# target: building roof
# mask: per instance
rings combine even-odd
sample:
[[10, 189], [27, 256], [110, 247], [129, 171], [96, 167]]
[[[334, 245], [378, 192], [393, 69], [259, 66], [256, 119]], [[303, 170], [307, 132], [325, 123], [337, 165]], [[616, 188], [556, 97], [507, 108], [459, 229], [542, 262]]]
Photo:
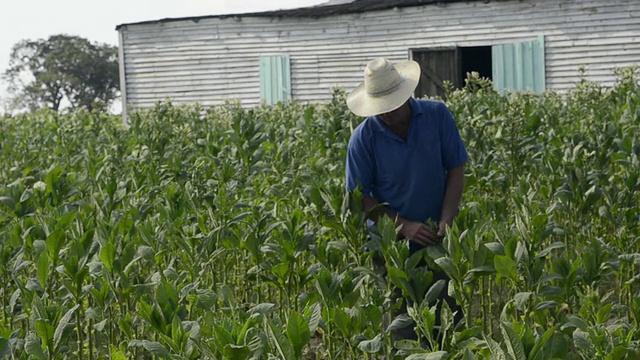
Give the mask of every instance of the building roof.
[[170, 18], [117, 25], [116, 30], [124, 26], [131, 25], [160, 23], [176, 21], [192, 20], [197, 22], [198, 20], [210, 18], [222, 18], [255, 17], [301, 17], [316, 18], [335, 15], [358, 13], [369, 11], [383, 10], [395, 8], [429, 5], [444, 5], [448, 3], [461, 2], [474, 2], [481, 1], [488, 2], [491, 0], [332, 0], [315, 6], [291, 9], [260, 12], [235, 14], [213, 15], [193, 17], [174, 18]]

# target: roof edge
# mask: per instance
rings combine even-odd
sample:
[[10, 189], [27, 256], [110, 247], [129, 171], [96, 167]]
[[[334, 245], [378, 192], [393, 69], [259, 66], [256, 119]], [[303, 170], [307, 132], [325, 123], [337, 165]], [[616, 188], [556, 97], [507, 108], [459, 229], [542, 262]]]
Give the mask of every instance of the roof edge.
[[355, 0], [349, 3], [333, 4], [326, 3], [308, 7], [258, 12], [211, 15], [174, 18], [166, 18], [162, 19], [120, 24], [115, 27], [117, 31], [124, 27], [136, 25], [158, 24], [161, 23], [179, 21], [192, 21], [196, 23], [201, 20], [219, 18], [217, 19], [252, 17], [270, 17], [274, 18], [291, 17], [300, 17], [317, 18], [335, 15], [360, 13], [370, 11], [385, 10], [395, 8], [411, 7], [431, 5], [443, 6], [449, 3], [462, 2], [477, 2], [481, 1], [485, 3], [491, 2], [488, 0], [398, 0], [394, 1], [382, 0]]

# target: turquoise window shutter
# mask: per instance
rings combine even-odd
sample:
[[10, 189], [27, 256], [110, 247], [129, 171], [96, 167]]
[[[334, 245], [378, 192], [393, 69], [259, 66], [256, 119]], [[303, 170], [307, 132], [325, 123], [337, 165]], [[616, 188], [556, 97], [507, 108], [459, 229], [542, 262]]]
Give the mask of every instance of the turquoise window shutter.
[[288, 56], [284, 55], [276, 56], [260, 56], [260, 84], [261, 100], [263, 100], [269, 105], [273, 105], [279, 102], [291, 99], [291, 88], [290, 61]]
[[492, 47], [493, 74], [492, 74], [494, 86], [497, 90], [504, 90], [506, 89], [519, 91], [528, 90], [536, 92], [540, 92], [544, 91], [546, 87], [545, 78], [545, 65], [544, 36], [540, 36], [537, 40], [510, 44], [496, 45]]

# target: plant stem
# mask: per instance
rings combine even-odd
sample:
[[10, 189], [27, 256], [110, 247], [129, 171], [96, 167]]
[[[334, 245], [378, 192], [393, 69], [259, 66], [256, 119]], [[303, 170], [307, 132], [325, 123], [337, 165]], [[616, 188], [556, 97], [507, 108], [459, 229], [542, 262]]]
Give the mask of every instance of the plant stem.
[[76, 319], [77, 323], [76, 325], [77, 333], [78, 355], [78, 359], [81, 360], [84, 358], [83, 349], [83, 336], [82, 325], [81, 312], [79, 309], [76, 314]]
[[[486, 308], [486, 302], [485, 295], [486, 297], [485, 280], [485, 276], [481, 277], [481, 285], [480, 289], [481, 293], [481, 307], [483, 327], [483, 331], [487, 333], [487, 326], [488, 322]], [[467, 326], [470, 327], [470, 323], [467, 323]]]
[[492, 309], [493, 303], [492, 295], [493, 291], [492, 292], [493, 284], [493, 276], [489, 276], [488, 293], [489, 302], [488, 300], [489, 313], [489, 335], [492, 336], [493, 334], [493, 313]]

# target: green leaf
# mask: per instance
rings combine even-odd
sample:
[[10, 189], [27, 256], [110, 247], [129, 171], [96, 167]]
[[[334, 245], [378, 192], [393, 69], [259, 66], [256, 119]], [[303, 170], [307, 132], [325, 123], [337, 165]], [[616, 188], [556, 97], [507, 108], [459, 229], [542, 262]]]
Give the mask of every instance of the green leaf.
[[0, 337], [0, 359], [9, 359], [10, 357], [11, 351], [10, 347], [9, 342], [8, 340], [2, 337]]
[[12, 198], [4, 196], [0, 196], [0, 203], [3, 204], [12, 210], [15, 209], [15, 202]]
[[214, 336], [216, 345], [220, 348], [224, 348], [227, 344], [234, 344], [235, 346], [235, 342], [230, 332], [226, 329], [220, 325], [216, 324], [213, 325], [214, 329]]
[[611, 314], [611, 310], [613, 306], [613, 304], [609, 303], [610, 304], [603, 305], [598, 311], [596, 316], [596, 320], [598, 324], [603, 324], [609, 320]]
[[619, 345], [614, 348], [610, 352], [605, 359], [606, 360], [621, 360], [626, 358], [630, 353], [629, 349], [622, 345]]
[[54, 336], [53, 341], [54, 339], [54, 346], [57, 350], [60, 345], [62, 338], [63, 340], [63, 335], [66, 328], [69, 324], [76, 310], [80, 308], [79, 303], [72, 308], [68, 310], [65, 314], [60, 320], [55, 330]]
[[558, 302], [554, 301], [544, 301], [539, 303], [535, 306], [534, 311], [540, 311], [549, 309], [558, 306]]
[[358, 345], [358, 347], [361, 351], [372, 354], [380, 351], [382, 343], [382, 337], [379, 333], [374, 339], [361, 341]]
[[490, 251], [496, 255], [504, 256], [505, 255], [504, 251], [504, 247], [501, 243], [497, 242], [490, 242], [492, 243], [488, 243], [484, 244]]
[[251, 350], [248, 346], [244, 345], [239, 345], [227, 344], [223, 349], [223, 355], [224, 359], [233, 360], [244, 360], [249, 359], [251, 354]]
[[556, 249], [565, 248], [565, 246], [564, 242], [555, 242], [553, 243], [543, 250], [537, 255], [538, 258], [542, 258], [548, 255], [552, 250]]
[[449, 359], [449, 353], [445, 351], [436, 351], [436, 352], [412, 354], [405, 358], [407, 360], [445, 360]]
[[49, 252], [50, 257], [55, 263], [59, 257], [59, 253], [61, 249], [64, 244], [65, 234], [65, 229], [56, 229], [49, 234], [46, 239], [46, 245]]
[[349, 337], [351, 328], [351, 319], [349, 315], [341, 308], [330, 308], [331, 319], [340, 331], [344, 337]]
[[153, 342], [144, 340], [146, 341], [143, 341], [143, 347], [149, 352], [153, 355], [156, 356], [163, 358], [171, 358], [169, 351], [161, 344], [157, 342]]
[[[53, 326], [49, 322], [49, 320], [41, 319], [37, 319], [35, 325], [36, 333], [40, 338], [45, 346], [49, 345], [52, 340], [53, 340], [54, 332]], [[48, 350], [53, 351], [53, 348]]]
[[544, 332], [536, 342], [529, 354], [529, 359], [534, 360], [541, 360], [551, 358], [548, 355], [541, 352], [544, 346], [548, 341], [556, 332], [558, 328], [558, 324]]
[[115, 248], [112, 242], [108, 241], [102, 248], [100, 252], [100, 259], [101, 261], [110, 272], [113, 272], [115, 259]]
[[503, 349], [500, 346], [496, 341], [490, 338], [486, 337], [486, 334], [485, 336], [485, 340], [490, 350], [494, 360], [507, 360], [507, 356]]
[[50, 272], [49, 267], [49, 257], [47, 252], [42, 252], [39, 257], [37, 263], [37, 276], [40, 283], [43, 288], [46, 288]]
[[590, 327], [583, 319], [578, 316], [569, 314], [568, 316], [567, 314], [567, 323], [566, 323], [562, 325], [561, 330], [563, 330], [567, 328], [574, 327], [583, 331], [584, 332], [588, 332]]
[[25, 345], [25, 351], [28, 355], [37, 357], [37, 358], [42, 360], [46, 359], [45, 355], [43, 351], [39, 337], [33, 333], [29, 333], [26, 338]]
[[309, 319], [309, 327], [310, 333], [314, 333], [317, 329], [322, 319], [322, 307], [320, 303], [318, 302], [311, 306], [310, 313], [311, 313]]
[[310, 340], [310, 333], [309, 326], [304, 317], [294, 311], [290, 315], [287, 324], [287, 337], [291, 344], [295, 354], [296, 358], [300, 358], [302, 356], [302, 352], [303, 348], [307, 345]]
[[276, 304], [270, 303], [262, 303], [257, 305], [250, 309], [249, 309], [248, 313], [252, 315], [253, 316], [258, 316], [258, 315], [262, 316], [267, 315], [271, 313], [275, 310], [276, 306]]
[[532, 292], [518, 292], [514, 297], [514, 303], [516, 307], [517, 310], [522, 311], [523, 311], [526, 304], [531, 298], [533, 294]]
[[391, 332], [401, 330], [407, 328], [407, 327], [415, 325], [413, 319], [406, 314], [401, 314], [396, 317], [387, 328], [386, 330], [387, 332]]
[[470, 273], [473, 273], [481, 276], [484, 275], [490, 275], [496, 272], [496, 271], [492, 266], [486, 265], [482, 265], [469, 270]]
[[446, 284], [446, 280], [440, 279], [442, 280], [439, 280], [433, 284], [431, 286], [425, 295], [424, 300], [427, 304], [431, 304], [435, 302], [438, 298], [442, 292]]
[[112, 360], [127, 360], [126, 355], [116, 347], [112, 345], [110, 345], [110, 357], [108, 357]]
[[450, 259], [445, 257], [441, 257], [441, 258], [434, 259], [434, 262], [443, 270], [444, 270], [447, 275], [456, 280], [460, 280], [459, 272], [458, 271], [453, 263]]
[[503, 337], [503, 340], [506, 344], [508, 352], [514, 360], [526, 360], [526, 356], [522, 342], [515, 331], [509, 326], [506, 326], [503, 322], [500, 326]]
[[269, 338], [276, 348], [278, 352], [283, 359], [294, 359], [294, 353], [291, 345], [287, 338], [276, 325], [272, 322], [268, 322], [267, 330]]
[[577, 348], [586, 350], [590, 350], [593, 346], [588, 333], [579, 329], [577, 329], [573, 332], [573, 336], [574, 344]]
[[494, 266], [496, 270], [500, 275], [513, 280], [517, 280], [518, 276], [517, 265], [516, 261], [507, 256], [499, 255], [494, 256]]
[[171, 337], [173, 341], [177, 344], [181, 344], [184, 334], [184, 328], [183, 328], [181, 320], [178, 314], [174, 314], [171, 325]]
[[401, 269], [391, 265], [387, 264], [387, 275], [389, 279], [394, 285], [402, 290], [404, 294], [410, 296], [414, 301], [414, 296], [407, 274]]

